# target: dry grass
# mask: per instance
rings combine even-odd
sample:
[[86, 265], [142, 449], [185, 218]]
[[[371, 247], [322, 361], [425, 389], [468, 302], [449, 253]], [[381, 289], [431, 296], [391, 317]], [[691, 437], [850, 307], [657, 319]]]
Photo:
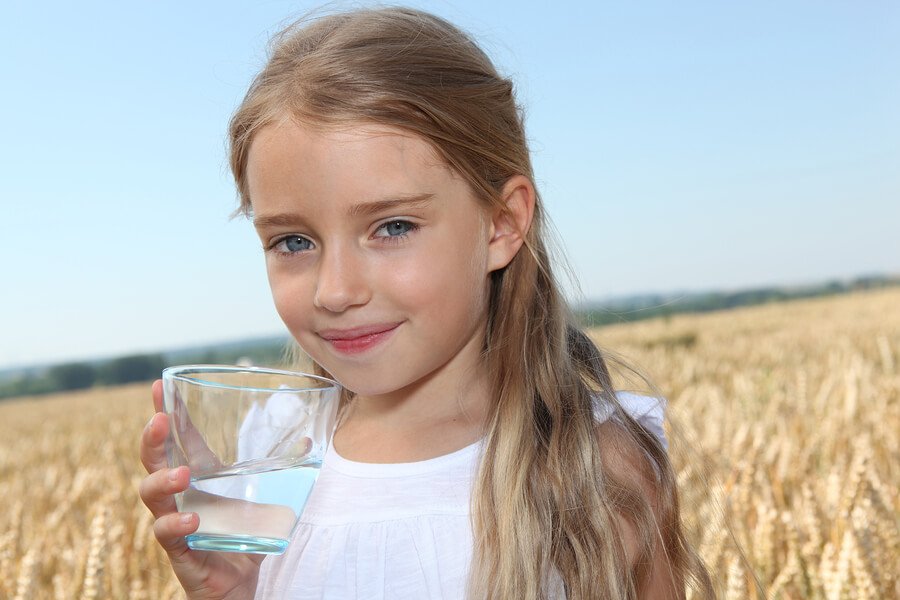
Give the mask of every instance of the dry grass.
[[11, 400], [0, 405], [0, 498], [6, 508], [0, 516], [0, 598], [40, 599], [45, 598], [140, 598], [153, 599], [174, 597], [178, 588], [165, 557], [152, 538], [151, 516], [140, 502], [136, 490], [143, 473], [138, 456], [139, 434], [152, 412], [148, 384], [95, 390], [35, 399]]
[[[598, 341], [639, 363], [668, 396], [674, 424], [672, 454], [678, 470], [686, 522], [725, 597], [820, 598], [900, 598], [897, 567], [900, 556], [900, 439], [900, 290], [893, 290], [608, 327], [595, 332]], [[151, 412], [147, 384], [0, 403], [0, 497], [6, 510], [0, 513], [0, 598], [180, 598], [166, 559], [153, 540], [150, 516], [137, 497], [137, 486], [143, 474], [137, 455], [139, 435]], [[742, 558], [726, 524], [745, 552]]]
[[595, 333], [597, 341], [640, 364], [669, 398], [673, 433], [672, 457], [678, 472], [685, 520], [725, 597], [816, 598], [900, 598], [897, 567], [900, 562], [900, 436], [900, 291], [896, 289], [702, 315], [689, 315], [605, 328]]

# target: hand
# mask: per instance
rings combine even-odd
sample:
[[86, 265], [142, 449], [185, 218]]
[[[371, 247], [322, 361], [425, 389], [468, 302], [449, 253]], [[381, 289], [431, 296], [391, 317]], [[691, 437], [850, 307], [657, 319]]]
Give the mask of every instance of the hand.
[[164, 443], [169, 430], [169, 419], [162, 411], [162, 381], [157, 379], [152, 386], [153, 403], [157, 412], [149, 422], [142, 435], [140, 450], [141, 460], [149, 475], [140, 483], [140, 497], [155, 517], [154, 533], [159, 544], [166, 552], [174, 571], [190, 600], [242, 600], [252, 598], [255, 592], [260, 564], [265, 555], [199, 551], [188, 549], [184, 537], [199, 529], [199, 519], [197, 513], [178, 513], [174, 495], [187, 489], [190, 477], [188, 466], [175, 469], [167, 468]]

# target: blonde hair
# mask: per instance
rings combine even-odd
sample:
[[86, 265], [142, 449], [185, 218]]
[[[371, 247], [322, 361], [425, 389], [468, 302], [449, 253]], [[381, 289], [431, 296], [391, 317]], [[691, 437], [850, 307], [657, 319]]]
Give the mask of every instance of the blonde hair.
[[[505, 269], [492, 274], [487, 331], [483, 351], [495, 398], [487, 426], [484, 455], [472, 498], [475, 549], [470, 586], [472, 597], [532, 599], [545, 597], [559, 584], [569, 600], [638, 597], [647, 577], [655, 547], [667, 552], [673, 580], [680, 589], [691, 579], [705, 596], [712, 596], [707, 575], [681, 533], [674, 474], [661, 442], [619, 408], [604, 355], [575, 324], [555, 281], [545, 238], [547, 225], [539, 197], [525, 246]], [[323, 127], [365, 122], [392, 126], [425, 138], [483, 201], [504, 209], [499, 191], [513, 174], [534, 178], [521, 113], [514, 98], [512, 81], [500, 76], [487, 56], [465, 33], [439, 17], [405, 7], [344, 12], [290, 26], [275, 38], [270, 59], [251, 86], [230, 124], [231, 167], [240, 193], [240, 212], [252, 214], [246, 175], [247, 156], [257, 130], [284, 117]], [[599, 447], [595, 410], [598, 398], [611, 406], [623, 440], [642, 449], [640, 464], [634, 466], [656, 491], [652, 500], [630, 479], [616, 476]], [[640, 551], [631, 568], [626, 560], [619, 516], [625, 518], [638, 534]]]

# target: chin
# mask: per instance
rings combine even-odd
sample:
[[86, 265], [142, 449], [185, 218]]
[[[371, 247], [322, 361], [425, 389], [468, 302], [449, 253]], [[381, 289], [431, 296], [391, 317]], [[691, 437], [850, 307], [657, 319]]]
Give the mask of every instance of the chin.
[[354, 373], [342, 373], [339, 368], [335, 371], [328, 371], [332, 376], [341, 386], [353, 394], [365, 397], [370, 397], [379, 396], [391, 393], [406, 386], [397, 382], [386, 381], [384, 377], [376, 374], [370, 375], [362, 374], [358, 372]]
[[398, 388], [383, 385], [375, 386], [352, 380], [342, 380], [340, 377], [335, 379], [348, 391], [357, 396], [370, 397], [380, 396], [394, 391]]
[[354, 365], [352, 360], [337, 360], [326, 352], [316, 352], [317, 355], [310, 354], [311, 358], [326, 372], [345, 389], [353, 394], [365, 397], [374, 397], [393, 393], [408, 387], [423, 377], [424, 373], [419, 372], [420, 365], [406, 365], [406, 369], [398, 363], [402, 358], [396, 357], [391, 360], [380, 360], [366, 359]]

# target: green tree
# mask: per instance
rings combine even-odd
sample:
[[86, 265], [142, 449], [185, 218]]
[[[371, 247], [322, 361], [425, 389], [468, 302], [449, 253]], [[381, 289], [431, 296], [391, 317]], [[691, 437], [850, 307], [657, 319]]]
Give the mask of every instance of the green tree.
[[89, 388], [93, 385], [97, 378], [97, 373], [94, 367], [86, 363], [67, 363], [52, 367], [48, 374], [50, 379], [58, 390], [72, 390]]
[[121, 357], [112, 360], [103, 367], [103, 381], [108, 384], [121, 384], [154, 379], [159, 377], [164, 366], [163, 357], [159, 354], [142, 354]]

